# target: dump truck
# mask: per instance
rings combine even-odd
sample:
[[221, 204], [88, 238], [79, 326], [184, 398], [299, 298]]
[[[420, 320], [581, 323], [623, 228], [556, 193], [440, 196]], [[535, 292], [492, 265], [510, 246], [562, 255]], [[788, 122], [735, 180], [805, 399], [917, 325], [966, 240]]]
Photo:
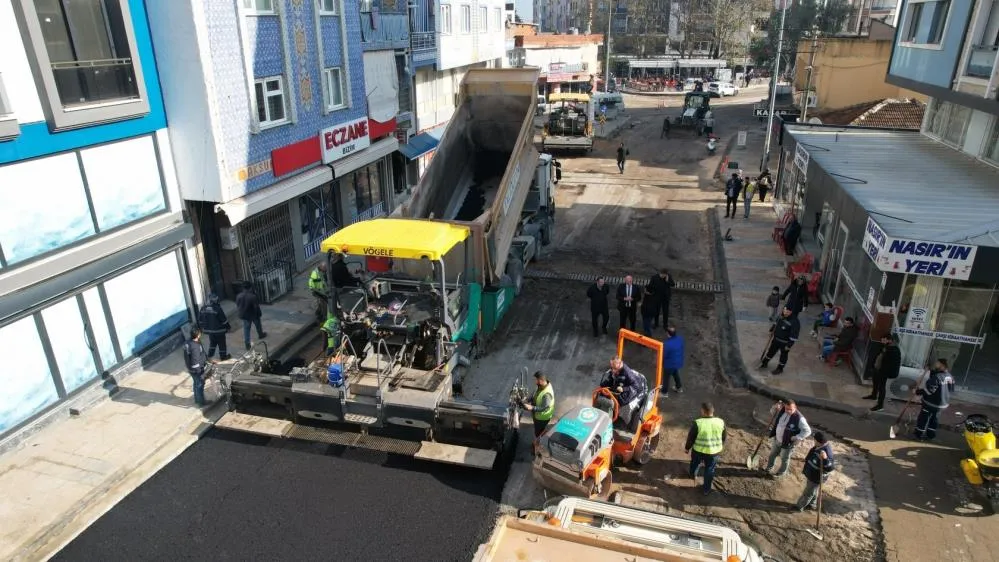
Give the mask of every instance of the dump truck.
[[506, 515], [501, 517], [488, 542], [479, 547], [472, 562], [502, 562], [528, 560], [535, 562], [625, 560], [637, 562], [665, 561], [734, 562], [762, 562], [768, 559], [743, 541], [737, 533], [723, 526], [664, 514], [649, 510], [615, 503], [573, 498], [566, 498], [546, 509], [538, 511], [522, 510], [516, 516]]
[[391, 217], [358, 222], [341, 229], [320, 244], [327, 266], [329, 324], [336, 328], [326, 355], [282, 375], [251, 367], [234, 374], [229, 385], [232, 409], [215, 425], [277, 438], [300, 439], [384, 450], [428, 460], [490, 469], [514, 447], [519, 419], [514, 399], [525, 391], [515, 382], [508, 399], [493, 402], [462, 399], [459, 371], [472, 360], [520, 290], [525, 267], [554, 236], [554, 184], [558, 178], [558, 163], [549, 155], [538, 154], [532, 142], [537, 70], [469, 70], [462, 84], [461, 103], [443, 135], [436, 154], [407, 204]]
[[593, 145], [595, 109], [595, 102], [592, 95], [580, 93], [552, 93], [548, 99], [551, 109], [542, 134], [542, 150], [569, 150], [592, 151]]

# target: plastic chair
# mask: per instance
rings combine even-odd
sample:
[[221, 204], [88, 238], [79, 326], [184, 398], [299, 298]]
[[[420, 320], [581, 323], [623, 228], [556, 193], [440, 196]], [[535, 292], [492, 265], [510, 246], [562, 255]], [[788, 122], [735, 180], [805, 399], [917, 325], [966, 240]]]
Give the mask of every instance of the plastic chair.
[[[807, 292], [810, 302], [822, 302], [819, 293], [822, 276], [822, 271], [816, 271], [811, 273], [810, 277], [807, 284]], [[836, 320], [839, 321], [842, 315], [843, 307], [835, 307], [836, 312]]]
[[834, 351], [829, 354], [826, 361], [830, 366], [836, 366], [837, 362], [841, 360], [853, 370], [852, 358], [852, 354], [851, 350], [845, 350], [843, 351]]
[[786, 271], [789, 278], [793, 279], [799, 276], [811, 273], [812, 268], [814, 264], [814, 256], [810, 253], [805, 253], [798, 262], [789, 263]]
[[784, 232], [786, 228], [790, 223], [794, 216], [792, 212], [788, 211], [778, 220], [774, 227], [772, 234], [772, 239], [777, 242], [783, 247]]

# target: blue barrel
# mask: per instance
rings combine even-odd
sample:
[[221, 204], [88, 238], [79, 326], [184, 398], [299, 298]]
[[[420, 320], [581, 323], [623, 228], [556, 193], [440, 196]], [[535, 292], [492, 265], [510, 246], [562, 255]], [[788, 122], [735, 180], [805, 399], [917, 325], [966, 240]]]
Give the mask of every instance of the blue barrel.
[[328, 366], [327, 372], [329, 384], [335, 388], [339, 388], [343, 386], [344, 382], [341, 363], [333, 363]]

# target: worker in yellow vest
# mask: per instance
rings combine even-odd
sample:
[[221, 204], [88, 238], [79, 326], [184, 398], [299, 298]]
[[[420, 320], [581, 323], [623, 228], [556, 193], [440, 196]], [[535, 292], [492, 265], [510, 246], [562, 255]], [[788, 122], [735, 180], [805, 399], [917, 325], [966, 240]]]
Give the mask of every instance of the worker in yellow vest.
[[337, 352], [340, 342], [340, 323], [334, 314], [328, 314], [327, 318], [320, 330], [326, 338], [326, 356], [332, 356]]
[[308, 287], [316, 301], [316, 320], [321, 324], [327, 316], [327, 301], [329, 293], [327, 288], [326, 275], [327, 267], [325, 262], [320, 262], [316, 268], [311, 273], [308, 280]]
[[706, 402], [701, 405], [701, 417], [695, 420], [690, 428], [684, 448], [691, 456], [689, 467], [689, 477], [694, 480], [698, 468], [703, 464], [704, 468], [703, 477], [703, 494], [706, 496], [710, 494], [716, 467], [718, 455], [722, 452], [724, 442], [726, 438], [726, 428], [723, 420], [714, 416], [714, 408], [712, 404]]
[[531, 402], [522, 404], [525, 409], [532, 412], [532, 417], [534, 426], [535, 442], [545, 430], [553, 417], [555, 410], [555, 399], [554, 390], [547, 378], [542, 372], [538, 371], [534, 373], [537, 388], [533, 396]]

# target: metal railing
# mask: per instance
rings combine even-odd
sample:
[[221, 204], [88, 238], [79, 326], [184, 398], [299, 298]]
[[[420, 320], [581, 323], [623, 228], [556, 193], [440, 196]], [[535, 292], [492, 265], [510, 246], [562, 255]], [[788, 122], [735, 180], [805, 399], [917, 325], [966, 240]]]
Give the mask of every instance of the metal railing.
[[365, 211], [358, 214], [354, 218], [349, 224], [363, 221], [382, 216], [386, 214], [384, 202], [380, 202]]
[[974, 77], [990, 78], [992, 74], [995, 62], [997, 51], [997, 46], [993, 45], [977, 45], [972, 47], [966, 71], [966, 75]]
[[410, 34], [410, 44], [412, 52], [421, 51], [435, 50], [437, 46], [436, 41], [436, 33], [431, 31], [429, 32], [414, 32]]
[[97, 103], [107, 101], [138, 98], [138, 91], [132, 58], [127, 58], [55, 62], [50, 64], [61, 102], [66, 106]]

